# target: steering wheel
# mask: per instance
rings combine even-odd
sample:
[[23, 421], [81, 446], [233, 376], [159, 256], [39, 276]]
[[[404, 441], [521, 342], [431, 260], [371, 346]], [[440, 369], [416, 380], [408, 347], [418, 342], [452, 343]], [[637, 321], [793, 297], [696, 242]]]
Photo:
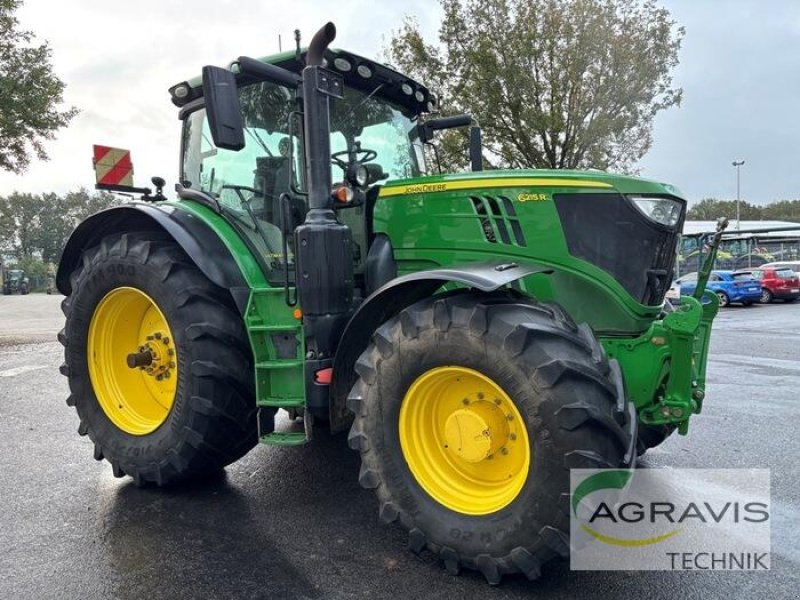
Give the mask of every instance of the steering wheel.
[[[345, 150], [336, 152], [331, 155], [332, 162], [341, 168], [346, 171], [349, 164], [349, 158], [351, 153], [355, 154], [358, 161], [362, 164], [373, 160], [377, 157], [377, 152], [371, 149], [359, 148], [353, 151]], [[343, 160], [340, 156], [346, 156], [348, 160]]]

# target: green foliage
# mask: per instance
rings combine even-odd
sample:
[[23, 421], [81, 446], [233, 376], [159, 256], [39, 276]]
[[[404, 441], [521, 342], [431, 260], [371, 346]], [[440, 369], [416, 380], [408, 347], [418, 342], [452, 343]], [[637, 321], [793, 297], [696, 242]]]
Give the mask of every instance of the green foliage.
[[[676, 66], [684, 31], [652, 0], [439, 0], [445, 13], [438, 44], [427, 42], [420, 33], [418, 23], [411, 17], [393, 34], [387, 61], [439, 92], [449, 113], [468, 113], [477, 118], [484, 131], [487, 164], [495, 167], [582, 168], [629, 170], [651, 147], [653, 118], [660, 111], [680, 102], [682, 89], [672, 87], [671, 70]], [[448, 167], [462, 165], [465, 145], [462, 132], [442, 136], [440, 152]]]
[[36, 257], [47, 263], [52, 262], [57, 263], [60, 259], [63, 248], [69, 236], [76, 226], [89, 215], [120, 202], [113, 194], [102, 192], [90, 193], [83, 188], [62, 196], [55, 194], [34, 195], [15, 192], [6, 197], [0, 197], [0, 251], [16, 256], [19, 261]]
[[[742, 200], [739, 204], [740, 220], [775, 220], [795, 222], [800, 222], [800, 200], [782, 200], [763, 205], [755, 205]], [[736, 200], [720, 200], [712, 198], [707, 198], [690, 207], [686, 217], [691, 220], [715, 220], [720, 217], [726, 217], [734, 220], [736, 213]]]
[[21, 0], [0, 0], [0, 169], [22, 174], [29, 165], [32, 153], [42, 160], [48, 159], [44, 147], [44, 141], [53, 139], [56, 131], [68, 124], [78, 111], [74, 108], [59, 110], [58, 105], [62, 102], [65, 85], [52, 71], [51, 61], [51, 51], [47, 43], [35, 45], [33, 33], [18, 28], [18, 22], [13, 13], [22, 5]]

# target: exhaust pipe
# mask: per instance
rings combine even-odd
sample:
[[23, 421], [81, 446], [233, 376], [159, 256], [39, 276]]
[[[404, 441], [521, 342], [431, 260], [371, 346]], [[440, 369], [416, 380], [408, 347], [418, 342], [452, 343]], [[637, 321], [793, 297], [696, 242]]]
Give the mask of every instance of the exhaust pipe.
[[311, 41], [307, 51], [306, 60], [307, 66], [317, 66], [322, 65], [323, 61], [324, 53], [335, 38], [336, 34], [336, 28], [333, 22], [329, 22], [316, 32]]

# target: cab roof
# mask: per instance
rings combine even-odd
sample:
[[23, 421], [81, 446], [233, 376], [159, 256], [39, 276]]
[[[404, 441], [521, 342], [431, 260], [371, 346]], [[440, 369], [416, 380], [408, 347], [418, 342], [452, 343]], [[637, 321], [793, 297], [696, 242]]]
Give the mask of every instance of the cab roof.
[[[338, 73], [344, 78], [346, 85], [359, 89], [367, 93], [373, 93], [403, 108], [410, 116], [438, 109], [438, 98], [427, 87], [386, 65], [341, 49], [328, 49], [325, 54], [325, 67]], [[201, 75], [172, 86], [169, 90], [174, 105], [181, 107], [203, 96]], [[275, 65], [295, 73], [300, 73], [305, 66], [306, 48], [299, 51], [289, 51], [258, 58], [262, 62]], [[238, 73], [238, 63], [234, 60], [226, 67], [237, 75], [237, 82], [241, 85], [257, 81]]]

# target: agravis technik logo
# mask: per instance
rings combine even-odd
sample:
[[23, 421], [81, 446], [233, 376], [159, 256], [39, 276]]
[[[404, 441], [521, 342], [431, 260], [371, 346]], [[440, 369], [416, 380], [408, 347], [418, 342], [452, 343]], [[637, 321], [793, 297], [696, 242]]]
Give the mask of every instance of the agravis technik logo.
[[699, 470], [643, 469], [634, 471], [622, 470], [573, 470], [571, 474], [571, 563], [573, 569], [670, 569], [757, 570], [769, 568], [770, 533], [769, 470]]

